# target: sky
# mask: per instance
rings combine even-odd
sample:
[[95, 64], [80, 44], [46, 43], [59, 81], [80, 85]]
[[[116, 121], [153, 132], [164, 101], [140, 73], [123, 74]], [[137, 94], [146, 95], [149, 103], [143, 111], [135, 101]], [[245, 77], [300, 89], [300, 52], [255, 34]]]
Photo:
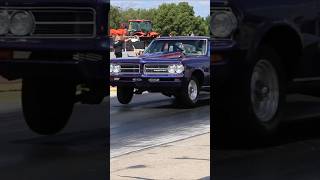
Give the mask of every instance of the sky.
[[156, 8], [160, 5], [164, 3], [171, 3], [188, 2], [189, 4], [190, 5], [194, 7], [195, 14], [198, 16], [207, 17], [209, 14], [210, 16], [210, 0], [110, 0], [111, 5], [120, 7], [124, 9], [132, 8], [136, 9], [141, 8], [145, 8], [147, 9], [152, 8]]

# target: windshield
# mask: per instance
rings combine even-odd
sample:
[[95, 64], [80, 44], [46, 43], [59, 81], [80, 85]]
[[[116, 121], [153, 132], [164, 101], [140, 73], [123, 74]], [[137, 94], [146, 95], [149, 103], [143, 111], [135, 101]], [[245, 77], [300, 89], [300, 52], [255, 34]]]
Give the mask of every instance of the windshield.
[[129, 25], [129, 31], [137, 31], [150, 32], [152, 28], [151, 22], [146, 21], [144, 22], [130, 22]]
[[206, 40], [154, 40], [148, 47], [145, 52], [145, 54], [156, 53], [163, 53], [182, 52], [186, 55], [206, 55], [207, 51], [207, 47]]

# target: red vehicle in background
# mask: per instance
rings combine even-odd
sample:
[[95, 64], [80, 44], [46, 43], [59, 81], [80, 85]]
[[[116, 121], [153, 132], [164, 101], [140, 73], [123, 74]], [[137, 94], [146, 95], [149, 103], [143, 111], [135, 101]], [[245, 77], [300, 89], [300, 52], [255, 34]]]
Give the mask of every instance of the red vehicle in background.
[[115, 36], [119, 35], [120, 36], [124, 36], [128, 35], [127, 26], [129, 25], [126, 23], [122, 23], [121, 22], [120, 27], [119, 29], [110, 29], [110, 36], [114, 37]]
[[160, 33], [154, 32], [152, 30], [152, 22], [149, 20], [129, 20], [129, 26], [128, 30], [129, 36], [138, 36], [140, 38], [155, 38], [160, 35], [158, 34]]
[[[134, 48], [132, 49], [138, 54], [146, 48], [151, 42], [154, 39], [160, 35], [159, 33], [152, 31], [152, 22], [149, 20], [129, 20], [128, 23], [121, 23], [119, 29], [110, 29], [110, 33], [111, 41], [113, 41], [116, 36], [120, 36], [127, 40], [128, 43], [126, 43], [126, 49]], [[112, 46], [111, 49], [112, 51]]]
[[129, 24], [123, 23], [122, 22], [119, 29], [110, 29], [110, 36], [117, 36], [115, 35], [124, 36], [129, 36], [137, 38], [135, 39], [139, 39], [142, 41], [146, 41], [151, 40], [159, 36], [159, 33], [152, 31], [152, 22], [149, 20], [129, 20]]

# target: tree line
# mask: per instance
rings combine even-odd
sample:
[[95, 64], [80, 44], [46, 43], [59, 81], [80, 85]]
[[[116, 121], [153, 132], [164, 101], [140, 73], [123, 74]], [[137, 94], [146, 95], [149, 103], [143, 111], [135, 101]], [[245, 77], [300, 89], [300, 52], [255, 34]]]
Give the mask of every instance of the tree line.
[[131, 19], [140, 19], [151, 20], [153, 24], [153, 30], [163, 35], [167, 35], [172, 32], [175, 35], [189, 35], [191, 32], [195, 35], [206, 36], [210, 36], [209, 28], [210, 16], [204, 18], [200, 16], [196, 16], [193, 7], [186, 2], [181, 2], [177, 4], [173, 3], [165, 3], [161, 5], [157, 8], [145, 9], [135, 9], [131, 8], [127, 9], [123, 9], [119, 7], [112, 6], [109, 12], [110, 28], [120, 28], [120, 23], [127, 23]]

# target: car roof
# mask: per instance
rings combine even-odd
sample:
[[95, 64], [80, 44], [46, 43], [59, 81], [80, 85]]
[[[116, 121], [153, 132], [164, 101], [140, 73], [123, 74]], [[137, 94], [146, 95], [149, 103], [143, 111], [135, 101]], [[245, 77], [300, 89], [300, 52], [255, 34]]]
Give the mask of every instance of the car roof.
[[157, 40], [197, 40], [208, 39], [209, 41], [210, 37], [204, 36], [174, 36], [170, 37], [168, 36], [165, 36], [157, 38]]

